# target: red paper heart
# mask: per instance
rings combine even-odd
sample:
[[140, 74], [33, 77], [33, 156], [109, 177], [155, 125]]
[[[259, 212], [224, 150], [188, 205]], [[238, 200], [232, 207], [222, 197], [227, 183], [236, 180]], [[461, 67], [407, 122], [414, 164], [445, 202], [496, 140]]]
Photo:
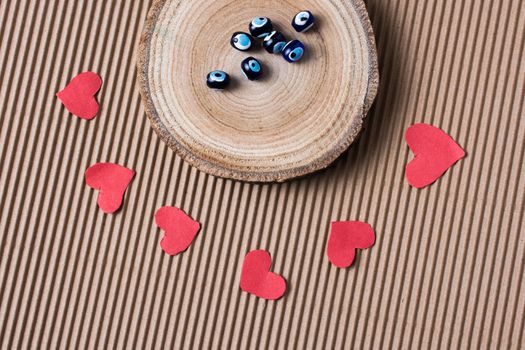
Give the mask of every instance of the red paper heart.
[[414, 154], [414, 159], [406, 166], [406, 177], [410, 185], [417, 188], [422, 188], [431, 184], [441, 177], [450, 167], [465, 156], [465, 152], [451, 137], [440, 129], [430, 125], [420, 123], [412, 126], [407, 129], [405, 136], [406, 142]]
[[355, 257], [356, 249], [365, 249], [374, 245], [375, 241], [375, 234], [373, 228], [367, 223], [356, 221], [349, 221], [345, 222], [332, 222], [331, 231], [327, 247], [327, 255], [330, 262], [334, 265], [341, 268], [349, 267], [353, 262]]
[[166, 206], [158, 209], [155, 215], [156, 224], [166, 233], [160, 243], [162, 249], [169, 255], [175, 255], [186, 250], [193, 241], [200, 228], [200, 224], [185, 213], [181, 209], [174, 207]]
[[100, 76], [92, 72], [85, 72], [78, 75], [61, 91], [56, 94], [56, 95], [62, 102], [68, 111], [77, 116], [83, 119], [89, 120], [95, 117], [99, 110], [99, 105], [94, 96], [99, 90], [102, 84]]
[[86, 184], [91, 187], [97, 190], [100, 190], [97, 201], [98, 205], [102, 211], [109, 214], [113, 213], [119, 209], [122, 203], [124, 194], [129, 184], [135, 175], [135, 171], [132, 170], [113, 163], [97, 163], [87, 169], [85, 175]]
[[269, 271], [271, 264], [271, 256], [267, 251], [261, 250], [255, 250], [246, 254], [241, 272], [240, 287], [244, 291], [268, 300], [275, 300], [281, 298], [284, 294], [286, 290], [286, 282], [283, 277]]

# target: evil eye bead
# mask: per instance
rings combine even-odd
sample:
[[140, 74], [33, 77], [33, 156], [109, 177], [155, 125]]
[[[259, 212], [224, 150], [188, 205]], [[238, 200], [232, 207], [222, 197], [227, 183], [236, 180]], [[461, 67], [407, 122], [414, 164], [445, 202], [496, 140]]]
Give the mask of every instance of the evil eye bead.
[[280, 53], [283, 49], [286, 44], [286, 40], [283, 34], [279, 32], [275, 31], [273, 31], [267, 36], [266, 37], [263, 42], [263, 46], [266, 50], [267, 52], [275, 54]]
[[249, 57], [242, 61], [241, 66], [242, 71], [248, 80], [256, 80], [260, 78], [262, 74], [262, 67], [261, 63], [255, 58], [253, 57]]
[[305, 32], [309, 30], [314, 24], [315, 22], [315, 18], [311, 12], [309, 11], [302, 11], [295, 15], [295, 16], [292, 21], [292, 25], [294, 29], [298, 32]]
[[303, 43], [298, 40], [292, 40], [286, 44], [282, 51], [282, 54], [286, 61], [293, 63], [299, 61], [303, 56], [305, 51], [305, 47]]
[[252, 36], [261, 39], [263, 39], [273, 31], [273, 27], [272, 23], [270, 19], [265, 17], [257, 17], [252, 20], [252, 21], [249, 26], [249, 30]]
[[207, 76], [207, 86], [212, 89], [224, 89], [228, 86], [230, 82], [230, 78], [228, 74], [225, 72], [218, 70], [217, 70], [210, 72]]
[[249, 34], [242, 32], [235, 32], [232, 36], [230, 43], [235, 49], [242, 51], [249, 51], [253, 44], [253, 40], [251, 36]]

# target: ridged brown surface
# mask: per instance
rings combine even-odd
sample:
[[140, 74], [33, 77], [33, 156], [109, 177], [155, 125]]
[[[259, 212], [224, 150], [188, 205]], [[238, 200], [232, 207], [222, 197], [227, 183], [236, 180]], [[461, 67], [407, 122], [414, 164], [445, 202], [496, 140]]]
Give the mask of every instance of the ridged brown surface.
[[[524, 63], [525, 2], [510, 0], [429, 0], [367, 0], [367, 5], [376, 35], [382, 80], [377, 101], [370, 114], [368, 127], [354, 147], [329, 170], [290, 183], [266, 185], [248, 184], [211, 177], [188, 166], [160, 141], [146, 119], [137, 89], [134, 54], [150, 3], [146, 1], [5, 0], [0, 2], [0, 338], [1, 348], [276, 348], [491, 348], [524, 348], [524, 291], [525, 111], [525, 67]], [[433, 186], [424, 190], [411, 189], [403, 178], [404, 166], [411, 157], [402, 137], [407, 126], [421, 120], [443, 128], [463, 146], [469, 154]], [[332, 219], [359, 219], [369, 221], [377, 230], [377, 244], [361, 253], [355, 266], [345, 271], [330, 266], [324, 254], [329, 224]], [[126, 195], [122, 211], [112, 216], [104, 215], [96, 208], [96, 193], [84, 184], [83, 172], [96, 161], [112, 161], [134, 168], [138, 173]], [[271, 251], [274, 270], [287, 278], [289, 292], [278, 302], [268, 302], [239, 291], [238, 282], [243, 255], [256, 247]], [[178, 257], [169, 257], [158, 247], [161, 234], [152, 222], [155, 209], [164, 204], [179, 206], [200, 220], [204, 228], [188, 251]], [[100, 73], [105, 81], [99, 96], [103, 110], [96, 119], [88, 123], [68, 114], [53, 95], [77, 73], [88, 69]]]

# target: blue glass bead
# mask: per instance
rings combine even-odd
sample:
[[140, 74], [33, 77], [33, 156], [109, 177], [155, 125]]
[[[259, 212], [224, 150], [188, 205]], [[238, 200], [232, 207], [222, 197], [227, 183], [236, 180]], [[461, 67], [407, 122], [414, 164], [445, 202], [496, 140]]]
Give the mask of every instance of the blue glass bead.
[[298, 32], [305, 32], [309, 30], [314, 24], [315, 22], [315, 18], [311, 12], [309, 11], [302, 11], [295, 15], [295, 16], [293, 20], [292, 21], [292, 25], [294, 29]]
[[276, 54], [281, 52], [286, 44], [286, 39], [282, 33], [275, 31], [272, 32], [272, 33], [267, 36], [266, 37], [263, 42], [263, 46], [266, 50], [267, 52]]
[[247, 78], [247, 79], [251, 80], [255, 80], [259, 79], [262, 75], [262, 67], [261, 63], [255, 58], [253, 57], [249, 57], [242, 61], [241, 66], [242, 71]]
[[224, 89], [228, 86], [230, 82], [230, 78], [228, 74], [225, 72], [218, 70], [217, 70], [210, 72], [207, 76], [207, 85], [209, 88], [216, 89]]
[[282, 54], [286, 61], [293, 63], [299, 61], [303, 56], [305, 51], [305, 47], [303, 43], [298, 40], [293, 40], [289, 42], [288, 42], [283, 49]]
[[253, 44], [253, 39], [249, 34], [242, 32], [235, 32], [232, 36], [230, 43], [235, 49], [242, 51], [246, 51], [250, 50]]
[[272, 23], [270, 19], [265, 17], [257, 17], [252, 20], [252, 21], [249, 26], [249, 30], [252, 36], [261, 39], [263, 39], [273, 31], [273, 27]]

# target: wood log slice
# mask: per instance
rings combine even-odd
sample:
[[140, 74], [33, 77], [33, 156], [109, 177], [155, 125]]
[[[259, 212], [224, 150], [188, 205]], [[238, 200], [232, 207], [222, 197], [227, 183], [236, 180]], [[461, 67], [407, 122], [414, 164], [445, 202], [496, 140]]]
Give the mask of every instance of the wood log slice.
[[[361, 0], [156, 0], [150, 11], [141, 41], [138, 57], [138, 76], [140, 89], [146, 112], [155, 130], [166, 143], [190, 164], [207, 173], [222, 177], [255, 182], [283, 181], [310, 173], [328, 166], [352, 144], [362, 129], [364, 119], [376, 95], [379, 77], [374, 37], [366, 9]], [[281, 31], [288, 39], [299, 39], [306, 45], [306, 54], [300, 62], [292, 64], [285, 61], [282, 55], [266, 53], [259, 41], [248, 54], [230, 47], [231, 34], [237, 31], [247, 31], [252, 18], [260, 16], [269, 17], [277, 30]], [[263, 63], [264, 77], [258, 81], [249, 81], [242, 74], [240, 66], [242, 60], [249, 56], [257, 57]], [[233, 80], [228, 90], [217, 91], [206, 87], [206, 74], [217, 69], [227, 71]], [[292, 17], [301, 10], [310, 10], [316, 17], [316, 26], [304, 33], [297, 33], [291, 26]]]

